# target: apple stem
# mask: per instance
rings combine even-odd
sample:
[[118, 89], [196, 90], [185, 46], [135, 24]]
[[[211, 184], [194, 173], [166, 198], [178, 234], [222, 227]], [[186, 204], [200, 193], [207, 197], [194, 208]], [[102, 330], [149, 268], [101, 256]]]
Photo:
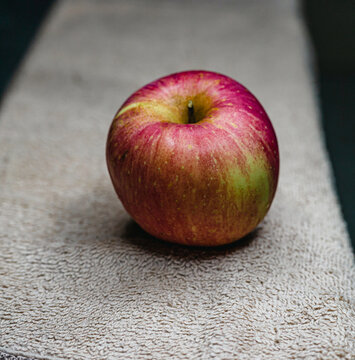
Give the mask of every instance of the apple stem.
[[188, 103], [188, 123], [191, 124], [196, 123], [196, 120], [194, 114], [194, 108], [192, 100], [191, 99]]

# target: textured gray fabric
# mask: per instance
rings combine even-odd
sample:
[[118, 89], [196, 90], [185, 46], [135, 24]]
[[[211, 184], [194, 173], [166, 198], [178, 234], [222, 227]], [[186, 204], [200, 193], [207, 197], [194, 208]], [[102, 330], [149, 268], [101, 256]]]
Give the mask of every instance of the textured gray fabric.
[[[1, 351], [41, 358], [72, 359], [249, 359], [350, 358], [354, 355], [354, 267], [346, 231], [332, 187], [328, 161], [321, 139], [303, 26], [293, 1], [189, 2], [188, 1], [66, 1], [59, 4], [32, 51], [2, 107], [0, 117], [0, 341]], [[218, 249], [187, 248], [161, 242], [144, 233], [130, 220], [115, 195], [107, 173], [104, 152], [107, 131], [114, 113], [129, 94], [151, 80], [171, 72], [195, 68], [219, 71], [244, 83], [260, 100], [269, 114], [278, 135], [281, 155], [281, 171], [278, 192], [269, 214], [253, 234], [236, 244]]]
[[0, 352], [0, 360], [35, 360], [33, 359], [27, 358], [27, 357], [12, 355], [6, 353]]

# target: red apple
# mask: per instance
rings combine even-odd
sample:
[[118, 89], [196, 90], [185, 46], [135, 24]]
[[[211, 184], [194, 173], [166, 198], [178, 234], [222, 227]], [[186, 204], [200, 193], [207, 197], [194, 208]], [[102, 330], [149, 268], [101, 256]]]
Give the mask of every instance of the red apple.
[[154, 236], [169, 241], [187, 245], [214, 246], [229, 243], [239, 239], [253, 230], [266, 214], [272, 202], [277, 186], [279, 167], [279, 155], [276, 135], [267, 114], [256, 98], [243, 85], [228, 77], [217, 73], [205, 71], [186, 71], [163, 77], [143, 87], [128, 98], [115, 115], [108, 135], [106, 154], [109, 173], [118, 196], [127, 211], [142, 228]]

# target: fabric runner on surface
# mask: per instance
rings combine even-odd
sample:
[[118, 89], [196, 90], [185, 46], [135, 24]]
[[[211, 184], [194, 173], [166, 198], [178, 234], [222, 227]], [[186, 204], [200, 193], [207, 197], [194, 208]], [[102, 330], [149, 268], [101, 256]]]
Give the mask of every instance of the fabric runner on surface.
[[[66, 0], [56, 5], [3, 103], [0, 112], [0, 351], [40, 359], [248, 359], [353, 358], [354, 352], [354, 266], [347, 233], [332, 184], [332, 176], [320, 129], [308, 43], [298, 4], [293, 1], [178, 1], [142, 0], [102, 1]], [[202, 69], [221, 72], [243, 83], [260, 100], [270, 117], [279, 139], [281, 168], [278, 190], [270, 211], [254, 233], [234, 244], [216, 249], [189, 248], [158, 241], [142, 231], [130, 218], [116, 197], [106, 168], [105, 145], [108, 128], [117, 109], [132, 92], [158, 77], [186, 69]]]

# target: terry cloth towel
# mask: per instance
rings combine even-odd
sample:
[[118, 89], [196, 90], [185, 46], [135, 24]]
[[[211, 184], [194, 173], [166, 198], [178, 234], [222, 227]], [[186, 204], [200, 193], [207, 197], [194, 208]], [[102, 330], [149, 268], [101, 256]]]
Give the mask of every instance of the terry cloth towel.
[[[0, 117], [0, 345], [3, 352], [42, 359], [349, 359], [354, 355], [354, 267], [348, 237], [331, 182], [331, 172], [321, 136], [305, 31], [296, 2], [290, 1], [183, 1], [137, 0], [107, 1], [62, 1], [55, 7], [3, 104]], [[254, 233], [236, 244], [216, 249], [187, 248], [158, 241], [139, 229], [126, 213], [115, 194], [106, 169], [105, 144], [109, 126], [116, 110], [133, 91], [160, 76], [188, 69], [205, 69], [224, 73], [243, 83], [258, 97], [270, 116], [278, 136], [281, 155], [281, 171], [278, 191], [270, 212]]]

